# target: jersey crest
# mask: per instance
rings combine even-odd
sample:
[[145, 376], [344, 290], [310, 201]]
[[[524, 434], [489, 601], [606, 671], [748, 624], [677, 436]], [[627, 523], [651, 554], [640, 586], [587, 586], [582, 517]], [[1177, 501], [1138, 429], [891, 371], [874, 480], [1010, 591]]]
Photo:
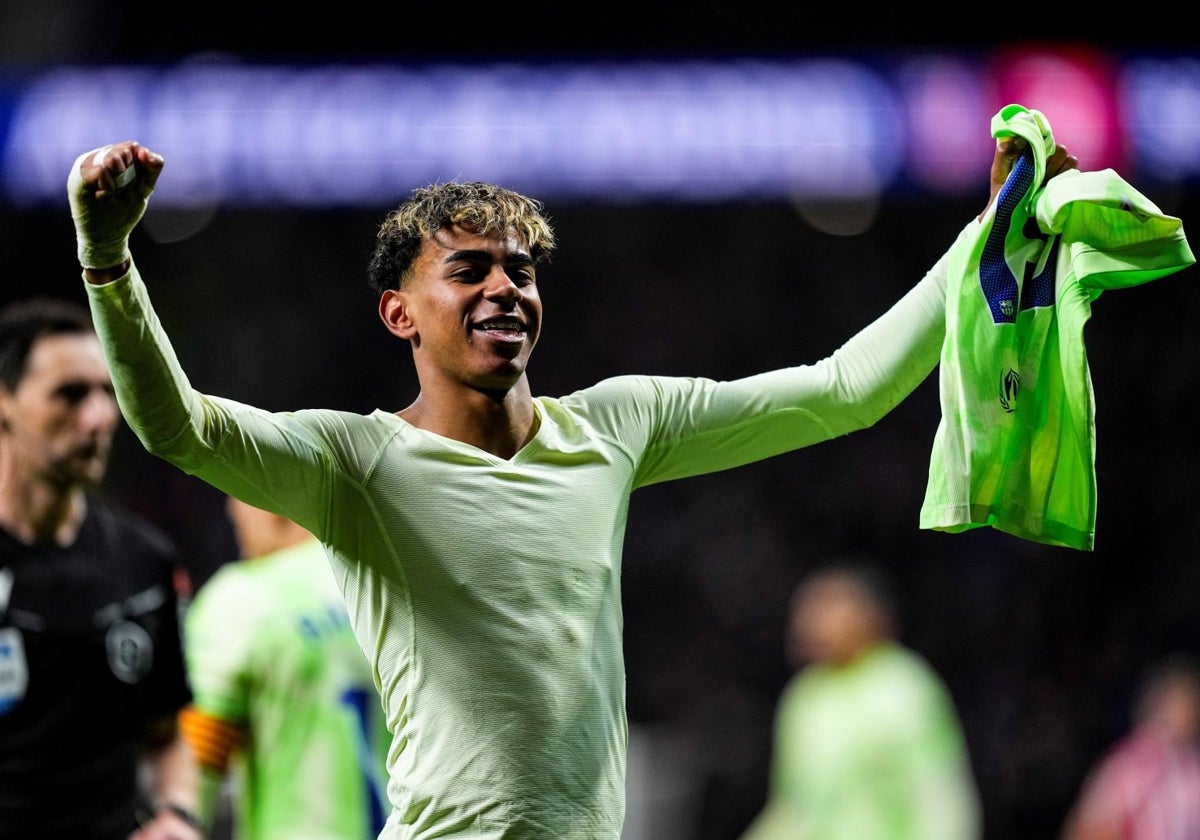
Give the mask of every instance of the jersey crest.
[[150, 635], [138, 624], [128, 621], [118, 621], [110, 626], [105, 637], [106, 648], [110, 670], [120, 680], [128, 684], [134, 684], [141, 681], [150, 670], [153, 660], [154, 646]]

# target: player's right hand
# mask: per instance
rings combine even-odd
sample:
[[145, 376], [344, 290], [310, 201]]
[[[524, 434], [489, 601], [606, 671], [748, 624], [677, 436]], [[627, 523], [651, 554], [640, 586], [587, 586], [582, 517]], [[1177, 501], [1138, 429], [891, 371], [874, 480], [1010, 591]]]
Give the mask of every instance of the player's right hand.
[[164, 164], [163, 157], [132, 139], [85, 152], [75, 160], [67, 182], [68, 196], [75, 225], [79, 260], [83, 268], [102, 269], [120, 265], [130, 258], [128, 247], [129, 235], [142, 217]]

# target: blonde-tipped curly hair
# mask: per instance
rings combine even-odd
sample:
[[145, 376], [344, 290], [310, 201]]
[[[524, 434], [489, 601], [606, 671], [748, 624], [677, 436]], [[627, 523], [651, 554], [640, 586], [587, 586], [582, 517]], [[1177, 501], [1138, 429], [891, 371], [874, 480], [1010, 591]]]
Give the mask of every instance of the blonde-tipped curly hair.
[[388, 214], [378, 229], [374, 251], [368, 266], [368, 283], [377, 294], [399, 287], [407, 277], [424, 241], [441, 229], [457, 225], [475, 233], [491, 236], [505, 236], [511, 231], [527, 247], [536, 264], [548, 258], [556, 244], [553, 229], [541, 202], [511, 190], [483, 182], [450, 182], [433, 184], [415, 189], [409, 198]]

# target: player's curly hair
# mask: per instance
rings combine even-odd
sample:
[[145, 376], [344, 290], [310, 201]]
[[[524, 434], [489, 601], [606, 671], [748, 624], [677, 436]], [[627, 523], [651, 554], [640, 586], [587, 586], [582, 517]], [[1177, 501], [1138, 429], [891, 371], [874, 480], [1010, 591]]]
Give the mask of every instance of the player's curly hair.
[[415, 189], [409, 198], [388, 214], [378, 229], [375, 247], [368, 266], [368, 284], [378, 294], [400, 287], [407, 279], [412, 266], [424, 240], [444, 228], [457, 225], [478, 234], [502, 236], [511, 230], [529, 250], [535, 264], [548, 258], [556, 244], [553, 229], [541, 202], [508, 189], [484, 182], [449, 182], [433, 184]]

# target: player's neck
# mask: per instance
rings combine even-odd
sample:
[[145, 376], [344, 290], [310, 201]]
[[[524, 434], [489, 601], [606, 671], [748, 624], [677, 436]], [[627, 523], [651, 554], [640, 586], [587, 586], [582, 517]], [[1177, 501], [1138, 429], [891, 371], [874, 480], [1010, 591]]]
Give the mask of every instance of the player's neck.
[[418, 428], [470, 445], [502, 458], [512, 458], [536, 433], [536, 414], [526, 380], [522, 378], [518, 385], [502, 394], [471, 390], [458, 390], [450, 395], [438, 389], [423, 389], [411, 406], [397, 413], [401, 418]]

